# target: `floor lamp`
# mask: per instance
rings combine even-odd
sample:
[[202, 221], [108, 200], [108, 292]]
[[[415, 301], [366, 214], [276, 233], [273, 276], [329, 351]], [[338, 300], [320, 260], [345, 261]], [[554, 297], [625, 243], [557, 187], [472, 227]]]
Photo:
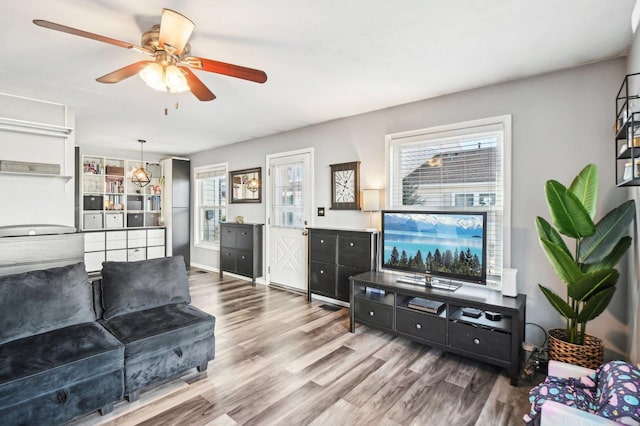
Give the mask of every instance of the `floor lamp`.
[[362, 192], [362, 210], [370, 213], [369, 222], [369, 228], [367, 228], [367, 231], [375, 231], [378, 230], [372, 226], [372, 220], [373, 212], [379, 211], [379, 189], [363, 189]]

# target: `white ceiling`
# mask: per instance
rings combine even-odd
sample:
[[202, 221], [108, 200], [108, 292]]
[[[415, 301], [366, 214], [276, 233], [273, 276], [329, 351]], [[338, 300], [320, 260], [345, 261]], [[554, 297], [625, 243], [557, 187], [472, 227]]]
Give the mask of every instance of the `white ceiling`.
[[[76, 111], [76, 141], [83, 145], [105, 145], [120, 149], [137, 150], [137, 139], [148, 139], [144, 151], [184, 155], [219, 146], [396, 105], [624, 55], [631, 41], [630, 17], [635, 0], [244, 0], [144, 0], [22, 0], [4, 2], [0, 19], [0, 92], [68, 104]], [[174, 9], [190, 18], [196, 25], [191, 41], [193, 55], [265, 70], [269, 80], [263, 85], [196, 70], [198, 76], [218, 97], [212, 102], [200, 102], [192, 94], [165, 94], [150, 89], [136, 76], [114, 85], [99, 84], [94, 79], [145, 57], [138, 53], [99, 42], [34, 26], [32, 19], [44, 19], [139, 45], [141, 34], [159, 21], [162, 7]]]

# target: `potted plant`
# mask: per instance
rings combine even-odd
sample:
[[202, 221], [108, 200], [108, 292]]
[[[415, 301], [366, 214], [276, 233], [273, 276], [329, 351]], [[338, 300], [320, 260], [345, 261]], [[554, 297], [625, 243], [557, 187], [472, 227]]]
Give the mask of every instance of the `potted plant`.
[[[554, 227], [542, 217], [537, 217], [536, 222], [540, 243], [555, 272], [566, 286], [566, 294], [563, 298], [549, 288], [539, 284], [540, 289], [549, 302], [566, 320], [566, 329], [549, 330], [549, 354], [550, 358], [596, 369], [603, 361], [603, 349], [602, 341], [586, 334], [586, 324], [604, 311], [612, 298], [619, 275], [615, 266], [630, 246], [629, 226], [635, 215], [635, 204], [633, 200], [625, 202], [594, 223], [596, 211], [598, 172], [595, 164], [589, 164], [581, 171], [568, 188], [556, 180], [547, 181], [545, 187], [546, 198]], [[574, 240], [572, 253], [561, 234]]]

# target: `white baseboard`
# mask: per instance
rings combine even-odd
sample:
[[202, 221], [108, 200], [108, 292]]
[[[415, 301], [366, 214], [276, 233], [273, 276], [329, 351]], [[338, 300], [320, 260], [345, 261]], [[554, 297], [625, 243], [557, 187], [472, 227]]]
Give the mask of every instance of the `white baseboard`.
[[[190, 266], [205, 270], [211, 272], [220, 273], [219, 268], [217, 268], [193, 262], [191, 261]], [[231, 273], [227, 272], [224, 272], [225, 275], [228, 275], [233, 277], [239, 279], [251, 282], [251, 278], [244, 276]], [[267, 285], [264, 277], [256, 278], [256, 284]]]

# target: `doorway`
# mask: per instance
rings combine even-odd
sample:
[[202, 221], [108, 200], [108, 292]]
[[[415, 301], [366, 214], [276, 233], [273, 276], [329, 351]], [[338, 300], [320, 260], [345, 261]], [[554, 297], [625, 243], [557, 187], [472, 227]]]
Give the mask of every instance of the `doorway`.
[[312, 217], [311, 212], [313, 197], [313, 148], [287, 152], [267, 156], [267, 224], [266, 236], [267, 282], [305, 292], [307, 291], [307, 233], [306, 228], [311, 226]]

